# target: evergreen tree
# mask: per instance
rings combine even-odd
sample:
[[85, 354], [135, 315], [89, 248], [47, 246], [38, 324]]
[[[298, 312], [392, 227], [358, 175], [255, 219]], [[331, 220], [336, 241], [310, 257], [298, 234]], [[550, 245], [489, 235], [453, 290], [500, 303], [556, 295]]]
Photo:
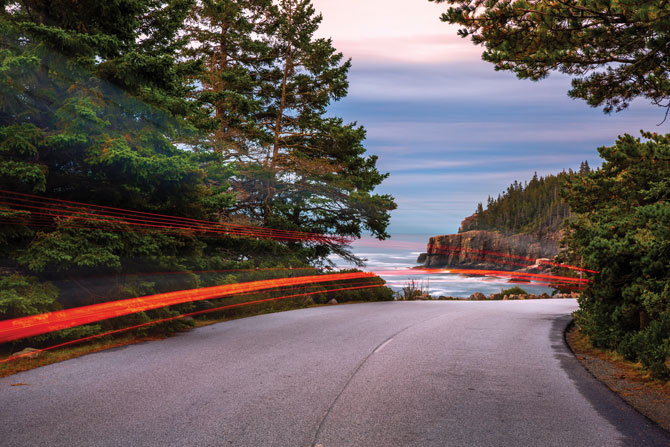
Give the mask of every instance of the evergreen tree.
[[[465, 220], [459, 232], [477, 230], [489, 230], [507, 233], [531, 233], [540, 236], [557, 232], [561, 227], [564, 220], [569, 214], [569, 209], [558, 194], [561, 184], [577, 176], [571, 171], [545, 177], [538, 177], [536, 172], [530, 181], [522, 183], [515, 180], [496, 200], [489, 196], [485, 210], [480, 202], [475, 213], [476, 218]], [[588, 164], [583, 162], [580, 171], [588, 168]]]
[[590, 167], [588, 163], [588, 161], [585, 161], [580, 164], [579, 172], [578, 170], [579, 175], [583, 176], [588, 174], [591, 172]]
[[564, 256], [567, 261], [599, 271], [579, 300], [580, 310], [575, 314], [577, 322], [596, 346], [617, 350], [633, 361], [639, 360], [659, 376], [670, 377], [667, 361], [670, 356], [670, 201], [670, 135], [643, 133], [644, 141], [627, 135], [620, 137], [614, 146], [599, 148], [600, 155], [605, 161], [602, 168], [583, 176], [575, 177], [564, 193], [574, 215], [568, 222]]
[[[204, 57], [206, 69], [197, 79], [201, 85], [197, 96], [204, 119], [199, 126], [207, 133], [208, 144], [235, 163], [236, 175], [231, 179], [238, 201], [222, 218], [232, 220], [244, 218], [275, 228], [358, 237], [364, 228], [381, 238], [385, 238], [390, 212], [396, 206], [390, 196], [371, 194], [386, 176], [376, 171], [376, 157], [365, 157], [363, 128], [326, 115], [328, 105], [346, 96], [348, 85], [347, 76], [350, 65], [333, 47], [330, 40], [313, 38], [321, 20], [308, 0], [286, 0], [276, 3], [254, 0], [250, 1], [203, 1], [197, 3], [189, 33], [194, 48], [185, 52], [189, 57]], [[358, 261], [340, 244], [295, 244], [290, 248], [317, 263], [334, 251], [353, 261]]]
[[494, 0], [485, 2], [480, 0], [428, 0], [438, 3], [445, 2], [452, 5], [441, 20], [464, 27], [458, 33], [463, 37], [471, 36], [473, 44], [485, 46], [483, 59], [495, 64], [496, 70], [512, 70], [519, 78], [537, 80], [545, 78], [553, 69], [574, 76], [569, 96], [584, 99], [593, 107], [604, 105], [605, 112], [625, 109], [635, 97], [645, 97], [670, 111], [670, 16], [666, 0], [613, 1], [571, 0], [557, 2], [549, 0]]
[[197, 107], [189, 118], [201, 131], [196, 136], [196, 148], [200, 150], [211, 150], [237, 161], [243, 160], [266, 136], [258, 123], [258, 116], [264, 105], [264, 100], [259, 94], [259, 89], [270, 68], [272, 53], [268, 40], [276, 24], [276, 9], [270, 0], [197, 0], [189, 14], [186, 30], [189, 45], [183, 49], [182, 54], [186, 60], [202, 60], [205, 68], [193, 76], [194, 89], [191, 95], [195, 100]]
[[[273, 4], [272, 0], [60, 0], [1, 1], [0, 16], [0, 191], [0, 319], [109, 300], [259, 278], [255, 272], [238, 276], [191, 273], [198, 270], [306, 265], [307, 261], [322, 262], [331, 251], [345, 252], [343, 244], [274, 242], [258, 238], [231, 237], [205, 238], [194, 232], [165, 227], [155, 231], [139, 231], [130, 218], [120, 217], [113, 224], [95, 221], [96, 209], [91, 209], [85, 224], [71, 216], [54, 214], [45, 202], [28, 202], [39, 208], [19, 208], [15, 193], [39, 194], [43, 199], [83, 202], [97, 206], [215, 221], [245, 217], [277, 227], [348, 236], [359, 235], [363, 226], [384, 238], [392, 198], [370, 194], [385, 176], [377, 173], [374, 157], [364, 158], [363, 129], [323, 115], [330, 100], [345, 95], [347, 66], [326, 40], [311, 39], [319, 20], [308, 2]], [[193, 309], [194, 303], [171, 309], [161, 309], [100, 323], [107, 328], [135, 324]], [[81, 327], [45, 337], [77, 337], [97, 328]], [[366, 299], [377, 292], [360, 292], [346, 297]], [[176, 273], [152, 282], [154, 271]], [[171, 330], [190, 323], [174, 322], [161, 330]]]
[[[272, 172], [266, 203], [265, 218], [271, 225], [330, 234], [359, 237], [364, 227], [380, 238], [387, 237], [386, 229], [390, 217], [388, 212], [396, 207], [390, 195], [372, 195], [373, 189], [387, 177], [376, 170], [376, 157], [364, 157], [365, 130], [355, 124], [345, 124], [340, 118], [329, 118], [325, 116], [327, 105], [346, 96], [348, 86], [347, 76], [351, 61], [343, 61], [342, 54], [335, 51], [330, 39], [317, 39], [313, 37], [321, 21], [309, 0], [282, 0], [279, 5], [279, 18], [278, 29], [273, 42], [277, 54], [274, 83], [267, 95], [272, 99], [267, 110], [268, 130], [273, 134], [273, 141], [266, 165]], [[353, 260], [342, 247], [315, 247], [315, 256], [325, 256], [331, 249]]]
[[[181, 51], [182, 60], [194, 62], [201, 61], [204, 68], [191, 76], [192, 90], [189, 95], [194, 101], [195, 106], [188, 119], [199, 131], [184, 141], [197, 152], [212, 157], [207, 178], [211, 198], [218, 199], [217, 215], [219, 220], [240, 221], [238, 211], [253, 209], [253, 192], [258, 188], [253, 182], [245, 181], [244, 177], [254, 177], [262, 160], [259, 156], [258, 147], [270, 138], [259, 124], [260, 116], [265, 105], [259, 91], [270, 70], [272, 55], [268, 40], [276, 24], [276, 9], [270, 0], [199, 0], [194, 3], [187, 18], [185, 39], [189, 42]], [[259, 216], [249, 216], [242, 223], [260, 224]], [[235, 202], [229, 200], [231, 184], [234, 190]]]
[[[0, 190], [35, 193], [46, 197], [206, 219], [211, 211], [204, 184], [206, 159], [172, 145], [172, 140], [190, 130], [179, 117], [191, 108], [185, 99], [185, 78], [196, 66], [176, 63], [176, 51], [182, 43], [178, 34], [190, 5], [186, 1], [124, 0], [110, 2], [101, 0], [48, 2], [27, 0], [3, 5], [0, 18], [0, 88], [3, 96], [0, 111]], [[20, 290], [36, 279], [77, 279], [94, 273], [114, 274], [151, 270], [185, 270], [202, 261], [204, 244], [193, 236], [129, 232], [123, 223], [118, 228], [90, 225], [86, 229], [74, 228], [70, 218], [40, 217], [43, 226], [4, 224], [0, 228], [0, 262], [16, 277], [7, 283]], [[67, 298], [84, 305], [91, 295], [82, 289], [68, 294]], [[107, 292], [111, 298], [135, 293], [118, 284]], [[44, 311], [44, 296], [56, 297], [49, 287], [39, 298]], [[3, 222], [20, 214], [5, 208]], [[1, 305], [29, 311], [30, 307], [5, 303]], [[7, 294], [8, 301], [22, 293]]]

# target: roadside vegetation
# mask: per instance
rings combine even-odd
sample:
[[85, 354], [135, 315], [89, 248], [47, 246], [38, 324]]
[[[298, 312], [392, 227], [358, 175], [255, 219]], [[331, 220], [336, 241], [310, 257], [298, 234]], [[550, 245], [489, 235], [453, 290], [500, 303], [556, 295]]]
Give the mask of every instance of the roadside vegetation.
[[425, 285], [423, 281], [418, 281], [411, 278], [400, 290], [395, 292], [395, 299], [399, 301], [407, 301], [420, 300], [431, 299], [429, 292]]
[[638, 411], [670, 432], [670, 382], [653, 376], [641, 362], [635, 362], [628, 360], [616, 351], [594, 347], [589, 338], [578, 328], [572, 325], [565, 334], [566, 341], [575, 355], [590, 372], [612, 390], [617, 393]]
[[[376, 157], [365, 155], [363, 127], [327, 113], [328, 105], [347, 96], [349, 64], [327, 39], [314, 37], [321, 20], [308, 0], [165, 0], [69, 0], [57, 2], [0, 1], [0, 211], [0, 320], [108, 301], [188, 289], [299, 274], [318, 274], [333, 253], [360, 265], [346, 243], [366, 231], [384, 240], [394, 198], [373, 193], [387, 176], [376, 169]], [[48, 334], [0, 347], [5, 355], [27, 346], [38, 348], [157, 320], [167, 320], [123, 335], [141, 337], [163, 335], [193, 327], [193, 321], [173, 317], [219, 304], [199, 302], [159, 309]], [[208, 318], [230, 318], [303, 306], [304, 297], [228, 310]], [[204, 233], [181, 227], [186, 220], [165, 222], [162, 216], [230, 226], [239, 234]], [[340, 301], [391, 299], [391, 291], [382, 287], [337, 293]], [[276, 295], [259, 294], [228, 299], [253, 301]], [[249, 228], [280, 236], [273, 239], [247, 233]], [[116, 215], [112, 222], [99, 220], [100, 209]], [[318, 304], [327, 296], [316, 293], [311, 299]], [[73, 201], [92, 207], [83, 209]]]

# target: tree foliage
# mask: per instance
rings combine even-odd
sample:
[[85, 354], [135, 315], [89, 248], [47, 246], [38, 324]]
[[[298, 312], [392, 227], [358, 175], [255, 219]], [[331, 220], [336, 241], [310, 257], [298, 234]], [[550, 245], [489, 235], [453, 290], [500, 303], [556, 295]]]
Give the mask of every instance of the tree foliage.
[[585, 175], [591, 170], [587, 162], [582, 162], [579, 171], [575, 173], [571, 170], [554, 175], [539, 177], [535, 174], [530, 182], [521, 183], [516, 181], [512, 184], [496, 198], [488, 197], [486, 208], [479, 202], [475, 214], [463, 222], [459, 232], [475, 230], [489, 230], [507, 233], [522, 233], [542, 235], [557, 232], [561, 227], [565, 218], [569, 216], [570, 210], [560, 196], [561, 187], [563, 183], [581, 175]]
[[537, 80], [544, 78], [552, 71], [556, 70], [573, 76], [571, 97], [584, 99], [592, 106], [603, 106], [606, 112], [624, 110], [635, 97], [645, 97], [655, 104], [670, 109], [670, 8], [665, 0], [476, 0], [429, 0], [438, 3], [445, 2], [452, 5], [442, 17], [443, 21], [463, 26], [459, 33], [462, 37], [470, 36], [474, 44], [484, 46], [483, 59], [495, 64], [496, 70], [512, 70], [519, 78]]
[[[376, 170], [374, 157], [364, 157], [364, 129], [325, 115], [328, 104], [346, 95], [348, 65], [328, 40], [312, 37], [320, 21], [309, 1], [231, 0], [25, 0], [0, 2], [0, 189], [57, 199], [216, 222], [244, 220], [255, 225], [355, 237], [366, 227], [383, 239], [393, 198], [371, 194], [385, 177]], [[93, 302], [196, 287], [204, 283], [227, 280], [225, 274], [205, 277], [189, 272], [217, 269], [294, 266], [323, 263], [332, 251], [347, 253], [344, 245], [228, 237], [208, 238], [186, 233], [130, 231], [129, 222], [77, 228], [69, 218], [41, 215], [37, 226], [27, 218], [36, 211], [18, 211], [9, 207], [0, 208], [0, 281], [7, 287], [0, 300], [0, 310], [6, 317]], [[164, 271], [178, 273], [170, 280], [153, 281], [132, 276]], [[159, 310], [155, 315], [170, 316], [174, 310]], [[98, 288], [90, 278], [106, 278]]]
[[[597, 346], [617, 349], [631, 359], [640, 360], [657, 375], [670, 376], [670, 290], [669, 285], [670, 209], [667, 202], [670, 189], [669, 152], [669, 137], [645, 132], [642, 140], [626, 135], [619, 138], [615, 146], [598, 149], [605, 160], [602, 169], [574, 178], [562, 193], [572, 213], [558, 261], [584, 266], [599, 271], [580, 299], [580, 309], [575, 315], [578, 323]], [[555, 70], [574, 76], [569, 96], [585, 99], [590, 106], [603, 106], [606, 113], [626, 109], [634, 98], [643, 97], [666, 109], [666, 119], [670, 108], [670, 8], [665, 0], [429, 0], [451, 5], [441, 20], [462, 26], [459, 34], [484, 47], [483, 59], [495, 64], [496, 70], [511, 70], [520, 78], [539, 80]]]
[[273, 56], [268, 37], [276, 26], [276, 9], [270, 0], [241, 0], [235, 1], [197, 0], [189, 12], [185, 26], [185, 37], [189, 44], [180, 50], [183, 60], [201, 60], [204, 68], [192, 76], [193, 88], [189, 95], [198, 105], [188, 119], [200, 130], [190, 143], [198, 150], [212, 150], [223, 155], [227, 160], [241, 162], [254, 146], [260, 144], [266, 136], [258, 122], [266, 101], [260, 93], [260, 89], [269, 72]]
[[575, 178], [565, 193], [565, 198], [574, 213], [567, 226], [566, 255], [576, 262], [581, 261], [590, 268], [599, 271], [579, 300], [580, 309], [576, 314], [577, 322], [597, 346], [618, 350], [633, 360], [640, 360], [656, 374], [668, 377], [670, 373], [665, 363], [670, 354], [670, 202], [670, 135], [643, 133], [643, 140], [627, 135], [620, 137], [614, 146], [600, 148], [599, 152], [605, 161], [602, 167], [586, 176]]
[[[364, 157], [364, 128], [327, 115], [327, 106], [347, 95], [349, 63], [334, 49], [331, 40], [313, 37], [321, 21], [309, 0], [285, 0], [274, 3], [264, 0], [253, 0], [236, 2], [207, 0], [195, 3], [188, 37], [193, 45], [184, 54], [204, 58], [206, 70], [199, 75], [196, 99], [206, 106], [199, 126], [208, 143], [236, 166], [236, 172], [231, 181], [238, 200], [237, 205], [225, 210], [225, 219], [263, 223], [272, 228], [359, 237], [364, 229], [381, 238], [389, 237], [385, 230], [395, 204], [390, 196], [372, 194], [373, 189], [387, 176], [378, 172], [375, 157]], [[335, 251], [349, 260], [358, 261], [342, 245], [322, 244], [299, 247], [313, 263]]]

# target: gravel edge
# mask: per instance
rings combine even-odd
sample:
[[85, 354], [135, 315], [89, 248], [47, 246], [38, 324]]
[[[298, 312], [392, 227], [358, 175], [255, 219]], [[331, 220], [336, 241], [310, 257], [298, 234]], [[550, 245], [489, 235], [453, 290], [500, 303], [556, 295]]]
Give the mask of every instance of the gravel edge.
[[582, 365], [597, 379], [618, 395], [636, 410], [665, 430], [670, 432], [670, 392], [661, 388], [658, 383], [642, 376], [639, 371], [630, 366], [612, 361], [606, 356], [595, 351], [580, 349], [573, 341], [577, 327], [571, 322], [567, 327], [564, 334], [565, 343]]

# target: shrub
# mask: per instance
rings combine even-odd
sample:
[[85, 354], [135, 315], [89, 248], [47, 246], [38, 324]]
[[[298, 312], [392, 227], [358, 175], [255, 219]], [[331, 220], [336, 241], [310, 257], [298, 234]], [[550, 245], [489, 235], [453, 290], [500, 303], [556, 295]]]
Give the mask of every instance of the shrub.
[[644, 141], [627, 135], [620, 137], [613, 147], [603, 147], [598, 150], [605, 161], [600, 169], [578, 178], [562, 192], [574, 215], [568, 221], [563, 244], [574, 265], [582, 264], [598, 272], [578, 299], [580, 309], [574, 315], [577, 323], [597, 347], [617, 350], [630, 360], [639, 361], [658, 377], [668, 377], [670, 373], [665, 363], [669, 354], [670, 334], [670, 200], [670, 135], [643, 133]]
[[528, 293], [524, 290], [521, 288], [517, 286], [511, 288], [503, 290], [499, 293], [503, 296], [508, 295], [527, 295]]
[[406, 286], [402, 288], [402, 290], [396, 293], [396, 300], [417, 300], [428, 294], [428, 291], [424, 289], [423, 282], [419, 282], [412, 279], [407, 282]]

